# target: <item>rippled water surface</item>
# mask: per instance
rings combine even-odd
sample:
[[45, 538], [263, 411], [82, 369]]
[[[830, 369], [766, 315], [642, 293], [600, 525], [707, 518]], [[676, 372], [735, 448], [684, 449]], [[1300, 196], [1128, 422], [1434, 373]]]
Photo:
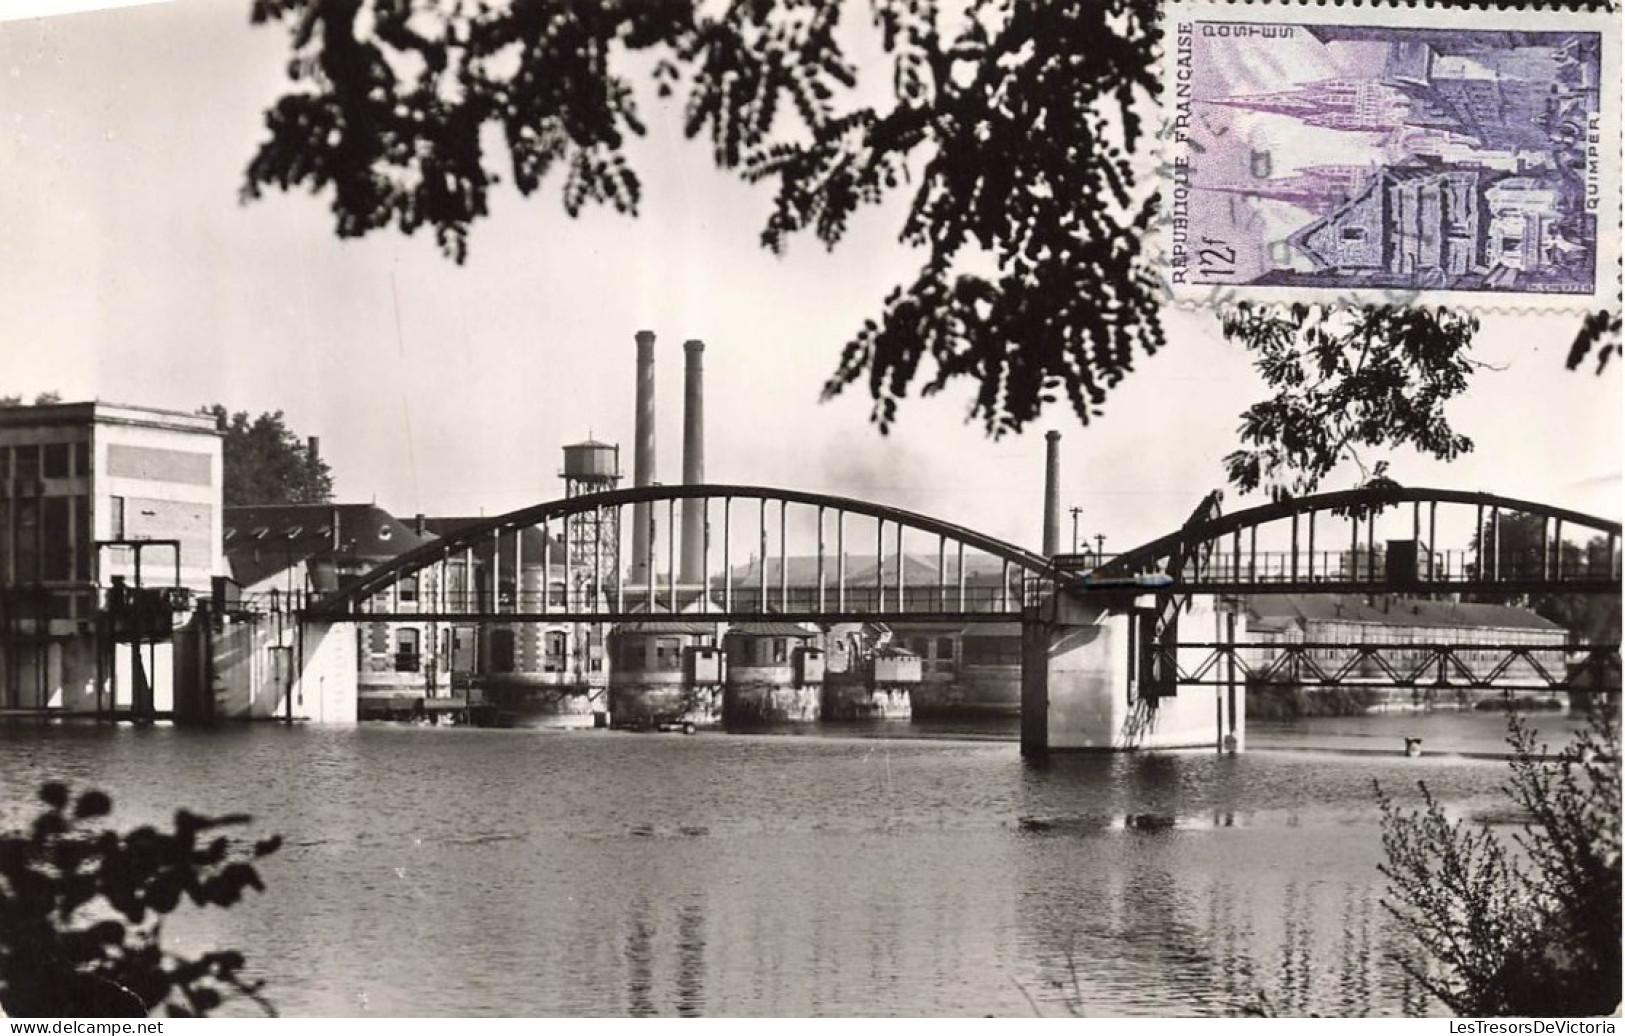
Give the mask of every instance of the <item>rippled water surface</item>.
[[[269, 890], [238, 909], [192, 914], [169, 930], [187, 948], [228, 945], [246, 950], [272, 1001], [287, 1015], [1198, 1015], [1234, 1013], [1264, 996], [1282, 1014], [1400, 1014], [1431, 1009], [1388, 958], [1395, 941], [1383, 918], [1374, 783], [1411, 797], [1418, 777], [1461, 813], [1497, 813], [1504, 764], [1472, 754], [1501, 748], [1497, 716], [1318, 721], [1257, 727], [1248, 755], [1062, 756], [1043, 766], [1024, 763], [1004, 730], [964, 728], [895, 727], [888, 736], [689, 736], [370, 726], [345, 731], [258, 726], [209, 731], [0, 726], [4, 821], [29, 816], [31, 789], [48, 777], [112, 790], [121, 821], [165, 821], [174, 808], [254, 814], [256, 835], [280, 831], [287, 844], [261, 868]], [[1439, 753], [1406, 760], [1396, 752], [1402, 734], [1418, 730]], [[1545, 729], [1561, 738], [1570, 721], [1547, 717]]]

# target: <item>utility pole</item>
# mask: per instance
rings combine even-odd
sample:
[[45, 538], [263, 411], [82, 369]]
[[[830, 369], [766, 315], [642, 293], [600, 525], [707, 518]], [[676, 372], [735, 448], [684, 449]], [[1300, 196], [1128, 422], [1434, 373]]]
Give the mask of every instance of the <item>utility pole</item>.
[[1081, 507], [1077, 506], [1070, 507], [1070, 513], [1072, 517], [1072, 543], [1073, 553], [1077, 553], [1079, 548], [1079, 519], [1081, 512]]
[[1096, 542], [1096, 562], [1097, 566], [1103, 563], [1104, 559], [1103, 554], [1103, 545], [1105, 537], [1103, 534], [1097, 534], [1093, 537]]

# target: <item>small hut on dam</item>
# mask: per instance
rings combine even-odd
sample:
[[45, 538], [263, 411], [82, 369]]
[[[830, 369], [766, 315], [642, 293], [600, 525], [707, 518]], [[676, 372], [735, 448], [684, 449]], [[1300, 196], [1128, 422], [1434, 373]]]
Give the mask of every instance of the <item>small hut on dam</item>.
[[823, 650], [816, 644], [817, 632], [801, 625], [779, 621], [736, 624], [729, 629], [723, 640], [725, 667], [723, 710], [725, 722], [731, 725], [792, 722], [816, 722], [821, 716], [821, 694], [824, 672]]

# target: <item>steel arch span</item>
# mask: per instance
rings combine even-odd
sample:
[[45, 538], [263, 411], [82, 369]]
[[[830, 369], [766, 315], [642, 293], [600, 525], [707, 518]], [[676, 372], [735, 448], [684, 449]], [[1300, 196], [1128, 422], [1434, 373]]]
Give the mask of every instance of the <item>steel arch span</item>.
[[[1620, 592], [1620, 523], [1552, 505], [1479, 492], [1412, 487], [1384, 486], [1295, 498], [1201, 519], [1101, 564], [1090, 578], [1107, 581], [1160, 572], [1176, 575], [1181, 593], [1490, 592]], [[1441, 548], [1442, 538], [1458, 545]]]
[[[311, 604], [305, 612], [313, 617], [419, 620], [609, 622], [657, 613], [694, 613], [721, 620], [763, 615], [809, 621], [879, 620], [937, 616], [955, 620], [1008, 620], [1064, 576], [1042, 555], [958, 525], [895, 507], [829, 495], [772, 487], [704, 484], [632, 488], [553, 500], [469, 524], [436, 541], [414, 548]], [[692, 512], [704, 524], [698, 559], [680, 557], [682, 520]], [[633, 522], [649, 529], [647, 557], [633, 558], [622, 533]]]

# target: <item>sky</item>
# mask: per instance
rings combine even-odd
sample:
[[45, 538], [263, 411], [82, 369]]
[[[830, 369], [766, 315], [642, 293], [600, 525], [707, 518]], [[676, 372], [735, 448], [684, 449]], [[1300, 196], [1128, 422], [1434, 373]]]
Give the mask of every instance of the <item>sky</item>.
[[[969, 389], [905, 402], [892, 435], [875, 431], [861, 387], [828, 404], [818, 396], [847, 339], [918, 263], [896, 240], [903, 212], [896, 204], [865, 213], [833, 253], [807, 237], [778, 259], [757, 244], [772, 196], [713, 169], [707, 144], [682, 140], [676, 106], [647, 111], [651, 132], [632, 152], [646, 190], [638, 219], [599, 209], [566, 217], [555, 177], [529, 199], [499, 190], [462, 267], [441, 256], [430, 237], [387, 232], [340, 242], [324, 198], [299, 192], [241, 205], [238, 193], [287, 63], [284, 29], [250, 27], [248, 0], [181, 0], [125, 9], [0, 21], [0, 395], [56, 390], [68, 401], [88, 398], [189, 411], [214, 402], [253, 413], [280, 409], [298, 434], [319, 436], [342, 502], [374, 501], [397, 514], [495, 514], [562, 495], [560, 447], [590, 437], [619, 444], [630, 476], [636, 331], [657, 332], [658, 480], [679, 481], [684, 340], [706, 341], [707, 481], [769, 485], [854, 496], [924, 512], [1036, 549], [1041, 535], [1045, 430], [1062, 432], [1062, 507], [1079, 507], [1078, 532], [1120, 551], [1177, 527], [1210, 489], [1220, 487], [1241, 411], [1264, 392], [1244, 350], [1225, 342], [1211, 313], [1170, 312], [1168, 349], [1143, 360], [1088, 428], [1058, 409], [1021, 436], [992, 441], [968, 418]], [[1574, 316], [1488, 313], [1474, 356], [1492, 365], [1449, 413], [1478, 449], [1451, 465], [1400, 452], [1390, 458], [1399, 481], [1536, 499], [1615, 519], [1621, 514], [1621, 364], [1599, 377], [1563, 369]], [[1328, 490], [1353, 485], [1359, 474], [1351, 465], [1328, 480]], [[1227, 509], [1259, 503], [1226, 492]]]

